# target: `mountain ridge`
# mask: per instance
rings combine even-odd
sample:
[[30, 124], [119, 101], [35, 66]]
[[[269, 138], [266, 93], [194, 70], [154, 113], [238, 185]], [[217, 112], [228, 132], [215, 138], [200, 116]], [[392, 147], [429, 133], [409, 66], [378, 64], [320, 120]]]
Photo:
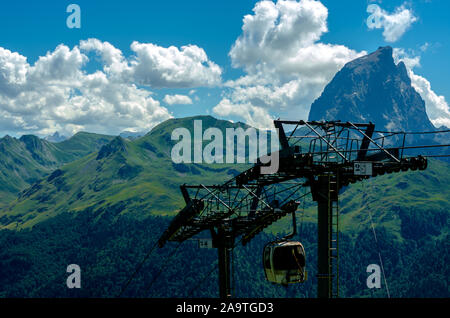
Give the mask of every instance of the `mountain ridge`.
[[5, 205], [6, 201], [11, 200], [21, 191], [61, 166], [84, 156], [97, 149], [110, 140], [111, 136], [88, 133], [79, 133], [66, 140], [58, 143], [51, 142], [33, 135], [24, 135], [19, 138], [15, 138], [8, 135], [0, 139], [0, 208]]
[[174, 164], [171, 159], [171, 148], [176, 142], [171, 140], [171, 132], [176, 127], [184, 127], [192, 132], [194, 120], [202, 120], [203, 128], [220, 127], [224, 130], [231, 127], [243, 127], [242, 123], [234, 124], [228, 121], [216, 119], [210, 116], [196, 116], [180, 119], [171, 119], [155, 127], [146, 135], [131, 141], [117, 135], [98, 150], [61, 167], [46, 179], [41, 179], [24, 191], [0, 213], [0, 219], [9, 224], [15, 220], [20, 223], [33, 225], [62, 212], [71, 211], [79, 211], [89, 208], [97, 210], [123, 209], [140, 217], [146, 217], [142, 213], [144, 206], [152, 206], [151, 213], [166, 215], [174, 214], [182, 205], [182, 198], [178, 193], [179, 179], [188, 176], [192, 182], [210, 183], [206, 180], [225, 181], [235, 174], [240, 165], [243, 170], [244, 165], [220, 164], [203, 165], [199, 164]]

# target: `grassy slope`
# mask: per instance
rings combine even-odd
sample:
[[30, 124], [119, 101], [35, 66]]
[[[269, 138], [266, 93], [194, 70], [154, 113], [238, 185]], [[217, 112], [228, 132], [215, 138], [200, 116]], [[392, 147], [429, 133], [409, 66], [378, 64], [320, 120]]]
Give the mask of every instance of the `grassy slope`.
[[[144, 217], [150, 214], [173, 215], [184, 205], [183, 200], [179, 192], [180, 179], [192, 183], [220, 183], [229, 179], [236, 169], [245, 170], [245, 165], [212, 164], [208, 165], [174, 165], [170, 159], [171, 144], [170, 133], [172, 129], [181, 125], [189, 129], [190, 118], [183, 121], [177, 120], [166, 122], [145, 136], [132, 142], [118, 137], [100, 151], [105, 156], [94, 153], [62, 167], [55, 175], [41, 180], [25, 191], [0, 213], [0, 221], [5, 228], [28, 227], [63, 212], [74, 212], [88, 209], [103, 210], [119, 209], [124, 213], [131, 213], [138, 217]], [[226, 121], [220, 121], [208, 116], [202, 117], [204, 127], [211, 126], [225, 128], [238, 126]]]
[[115, 137], [113, 136], [106, 135], [84, 132], [79, 132], [71, 137], [71, 138], [55, 144], [54, 145], [69, 156], [80, 158], [101, 148], [100, 147], [109, 142]]
[[110, 141], [114, 137], [110, 136], [80, 132], [69, 139], [60, 143], [52, 143], [31, 135], [26, 135], [18, 139], [7, 136], [0, 140], [0, 209], [15, 198], [18, 193], [62, 165], [73, 161], [99, 149], [102, 145]]
[[412, 171], [383, 175], [360, 184], [352, 185], [341, 197], [342, 228], [347, 232], [356, 232], [364, 228], [370, 228], [370, 217], [368, 212], [370, 211], [376, 224], [381, 224], [395, 233], [401, 239], [399, 234], [402, 218], [402, 212], [411, 214], [421, 212], [446, 213], [450, 211], [450, 171], [450, 164], [437, 160], [430, 160], [426, 171]]

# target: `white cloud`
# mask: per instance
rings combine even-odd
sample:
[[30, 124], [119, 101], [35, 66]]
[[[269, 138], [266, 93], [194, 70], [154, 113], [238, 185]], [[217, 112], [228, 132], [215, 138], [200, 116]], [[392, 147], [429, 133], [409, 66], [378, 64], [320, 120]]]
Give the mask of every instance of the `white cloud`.
[[421, 96], [424, 99], [428, 116], [435, 127], [445, 126], [450, 128], [450, 109], [448, 104], [444, 96], [439, 96], [431, 89], [431, 85], [429, 81], [423, 77], [415, 74], [412, 70], [409, 70], [409, 75], [412, 81], [412, 85]]
[[129, 71], [130, 68], [127, 61], [120, 50], [116, 48], [108, 42], [103, 42], [97, 39], [92, 38], [87, 40], [81, 41], [79, 46], [83, 51], [88, 52], [93, 51], [97, 53], [101, 58], [103, 65], [103, 69], [105, 73], [112, 74], [119, 76], [125, 72]]
[[82, 75], [81, 67], [86, 63], [88, 59], [87, 56], [81, 53], [78, 47], [74, 47], [73, 49], [61, 44], [52, 52], [47, 52], [46, 56], [41, 56], [30, 70], [29, 76], [30, 84], [35, 82], [40, 83], [47, 83], [51, 82], [56, 83], [67, 83], [67, 81], [79, 80]]
[[416, 67], [420, 67], [420, 56], [418, 55], [413, 56], [413, 55], [406, 52], [405, 49], [401, 48], [393, 48], [393, 57], [396, 64], [397, 64], [401, 61], [403, 61], [405, 65], [406, 65], [408, 69], [412, 69]]
[[0, 69], [0, 75], [2, 79], [1, 83], [12, 84], [23, 84], [26, 78], [26, 74], [28, 70], [28, 66], [27, 61], [25, 57], [15, 52], [10, 51], [0, 47], [0, 65], [3, 65]]
[[164, 99], [162, 100], [166, 103], [170, 105], [179, 104], [179, 105], [186, 104], [191, 104], [193, 103], [192, 100], [189, 96], [176, 94], [174, 95], [165, 95]]
[[136, 52], [136, 57], [130, 61], [131, 68], [130, 75], [134, 81], [142, 85], [147, 85], [153, 87], [188, 87], [211, 86], [218, 85], [221, 81], [221, 68], [216, 64], [209, 60], [204, 50], [194, 45], [183, 46], [180, 50], [173, 46], [165, 48], [149, 43], [145, 43], [133, 42], [131, 46], [132, 51]]
[[80, 48], [86, 51], [95, 51], [101, 58], [104, 65], [104, 71], [110, 75], [123, 78], [122, 80], [139, 84], [155, 88], [169, 87], [171, 88], [209, 86], [214, 86], [220, 84], [222, 71], [218, 65], [209, 60], [204, 50], [198, 46], [190, 45], [181, 47], [181, 50], [173, 46], [166, 48], [150, 43], [141, 43], [134, 41], [131, 45], [131, 50], [136, 54], [128, 59], [124, 58], [121, 51], [114, 47], [109, 42], [102, 42], [97, 39], [88, 39], [90, 40], [80, 42]]
[[244, 119], [245, 123], [251, 126], [258, 128], [273, 128], [273, 118], [267, 112], [264, 108], [254, 106], [250, 103], [233, 104], [233, 102], [226, 98], [223, 98], [218, 105], [213, 108], [213, 112], [218, 115], [226, 117], [229, 116], [236, 116]]
[[370, 4], [367, 8], [367, 12], [371, 14], [367, 20], [367, 25], [369, 29], [383, 29], [383, 36], [386, 42], [395, 42], [403, 36], [403, 35], [417, 19], [411, 10], [406, 8], [404, 4], [399, 7], [397, 7], [393, 13], [389, 13], [381, 8], [376, 4]]
[[[270, 117], [287, 116], [291, 118], [306, 119], [312, 102], [319, 97], [325, 86], [345, 63], [366, 53], [352, 50], [342, 45], [328, 44], [318, 42], [323, 34], [328, 31], [327, 24], [328, 10], [321, 2], [312, 0], [290, 1], [279, 0], [275, 3], [271, 1], [261, 1], [255, 4], [252, 15], [246, 15], [243, 20], [242, 33], [232, 47], [229, 54], [234, 67], [242, 67], [247, 74], [235, 80], [224, 83], [228, 88], [221, 102], [214, 108], [214, 112], [219, 115], [230, 113], [246, 118], [253, 114], [264, 114], [258, 116], [259, 122], [254, 118], [251, 119], [259, 127], [265, 125], [274, 126], [266, 119]], [[242, 108], [231, 112], [231, 107]]]
[[[138, 130], [149, 129], [160, 122], [172, 117], [168, 110], [152, 97], [152, 92], [137, 85], [174, 88], [216, 85], [221, 82], [221, 69], [208, 59], [203, 49], [190, 45], [179, 49], [175, 47], [164, 48], [151, 44], [133, 42], [130, 49], [137, 54], [128, 58], [124, 57], [122, 52], [109, 43], [94, 39], [89, 39], [72, 48], [62, 45], [38, 59], [32, 66], [23, 55], [0, 47], [0, 133], [11, 133], [15, 134], [32, 133], [44, 135], [57, 131], [68, 135], [80, 130], [103, 133], [116, 134], [124, 130]], [[100, 58], [101, 68], [89, 74], [85, 68], [88, 61], [90, 52], [95, 52]], [[177, 97], [179, 102], [192, 103], [189, 97]]]
[[432, 89], [429, 81], [422, 76], [416, 74], [413, 70], [416, 67], [420, 67], [420, 56], [412, 56], [403, 49], [394, 47], [393, 54], [395, 62], [403, 61], [407, 68], [409, 76], [411, 80], [411, 84], [420, 95], [425, 102], [426, 110], [428, 116], [433, 125], [437, 127], [445, 126], [450, 128], [450, 108], [444, 96], [437, 95]]
[[282, 57], [295, 56], [300, 48], [309, 46], [319, 39], [322, 34], [327, 31], [326, 21], [328, 13], [327, 8], [317, 1], [303, 0], [299, 2], [293, 1], [279, 1], [275, 3], [271, 1], [261, 1], [255, 4], [254, 10], [254, 15], [246, 15], [243, 20], [242, 35], [237, 39], [230, 52], [230, 56], [235, 67], [243, 67], [248, 70], [254, 67], [258, 68], [263, 62], [272, 62]]

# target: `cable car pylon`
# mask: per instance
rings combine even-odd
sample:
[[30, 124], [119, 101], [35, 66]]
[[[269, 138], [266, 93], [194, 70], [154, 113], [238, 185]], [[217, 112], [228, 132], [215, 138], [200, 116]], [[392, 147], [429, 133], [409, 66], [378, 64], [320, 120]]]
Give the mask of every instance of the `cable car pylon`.
[[[280, 147], [278, 152], [279, 168], [277, 172], [270, 174], [261, 174], [261, 168], [265, 165], [258, 160], [255, 165], [221, 185], [188, 185], [184, 184], [180, 186], [186, 205], [174, 218], [158, 241], [159, 246], [163, 247], [167, 241], [182, 242], [204, 231], [210, 231], [214, 248], [218, 248], [219, 268], [219, 294], [221, 298], [231, 297], [231, 281], [230, 268], [231, 252], [238, 236], [243, 245], [247, 244], [250, 240], [274, 222], [287, 215], [295, 213], [303, 196], [300, 190], [305, 187], [310, 187], [312, 196], [318, 207], [318, 249], [317, 294], [319, 298], [330, 298], [339, 296], [338, 268], [339, 236], [339, 211], [338, 206], [339, 192], [344, 186], [383, 174], [411, 170], [426, 170], [428, 161], [425, 156], [406, 156], [403, 150], [413, 148], [404, 146], [404, 139], [398, 138], [399, 133], [387, 135], [375, 131], [375, 125], [371, 123], [357, 123], [334, 121], [297, 121], [275, 120], [274, 125], [278, 132]], [[291, 249], [284, 264], [291, 262], [294, 266], [298, 259], [295, 249]], [[280, 263], [276, 252], [271, 254], [271, 264]], [[287, 267], [286, 276], [295, 273], [295, 268]], [[291, 127], [287, 136], [285, 126]], [[403, 144], [397, 147], [396, 143]]]

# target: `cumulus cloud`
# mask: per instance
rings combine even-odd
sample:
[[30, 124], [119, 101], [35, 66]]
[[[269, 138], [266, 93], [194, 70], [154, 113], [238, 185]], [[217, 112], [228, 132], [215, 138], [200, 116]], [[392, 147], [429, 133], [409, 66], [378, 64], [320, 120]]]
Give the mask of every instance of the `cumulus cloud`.
[[[141, 86], [178, 88], [217, 85], [221, 80], [221, 69], [208, 59], [203, 49], [196, 46], [186, 46], [179, 49], [175, 47], [164, 48], [151, 44], [132, 42], [131, 49], [135, 54], [126, 59], [121, 51], [108, 42], [103, 42], [97, 39], [89, 39], [72, 48], [62, 45], [42, 56], [31, 66], [27, 61], [27, 57], [0, 47], [0, 132], [21, 134], [32, 133], [43, 135], [58, 131], [64, 134], [72, 134], [77, 131], [84, 130], [102, 133], [117, 134], [124, 130], [138, 130], [149, 129], [160, 122], [172, 117], [168, 110], [152, 97], [152, 92]], [[89, 74], [85, 68], [91, 52], [100, 58], [101, 68]]]
[[189, 96], [176, 94], [174, 95], [165, 95], [164, 99], [162, 100], [167, 104], [172, 105], [176, 104], [180, 105], [185, 104], [191, 104], [193, 103], [191, 98]]
[[213, 108], [213, 112], [220, 116], [228, 117], [231, 116], [236, 116], [244, 119], [245, 123], [251, 126], [259, 128], [273, 128], [273, 119], [267, 112], [264, 108], [259, 107], [255, 106], [250, 103], [245, 103], [235, 104], [227, 98], [223, 98], [218, 105]]
[[180, 51], [177, 47], [172, 46], [168, 48], [164, 48], [150, 43], [145, 43], [133, 42], [131, 48], [136, 54], [135, 59], [130, 62], [131, 65], [130, 74], [137, 83], [154, 87], [186, 87], [213, 86], [219, 84], [221, 80], [221, 68], [216, 64], [209, 60], [204, 50], [194, 45], [183, 46]]
[[92, 51], [96, 53], [101, 59], [103, 64], [103, 68], [104, 72], [111, 75], [115, 75], [119, 76], [125, 72], [129, 71], [129, 66], [127, 61], [120, 50], [116, 48], [108, 42], [103, 42], [97, 39], [91, 38], [91, 39], [80, 41], [80, 47], [83, 51], [88, 52]]
[[450, 109], [448, 104], [444, 96], [438, 95], [431, 89], [431, 85], [429, 81], [425, 78], [419, 75], [414, 74], [414, 72], [410, 69], [409, 73], [413, 86], [420, 95], [424, 99], [426, 107], [427, 113], [432, 123], [437, 127], [445, 126], [450, 128]]
[[26, 82], [26, 78], [29, 68], [29, 66], [25, 57], [15, 52], [10, 51], [0, 47], [0, 88], [2, 92], [8, 96], [13, 96], [17, 95], [21, 86]]
[[279, 1], [275, 3], [271, 1], [261, 1], [256, 4], [253, 10], [254, 15], [246, 15], [243, 20], [242, 35], [237, 39], [230, 52], [230, 56], [234, 66], [241, 66], [248, 70], [260, 66], [262, 62], [269, 61], [273, 61], [281, 57], [294, 56], [298, 53], [299, 48], [306, 47], [312, 44], [319, 39], [322, 34], [327, 31], [326, 21], [328, 13], [327, 8], [317, 1], [304, 0], [300, 2], [290, 1]]
[[136, 54], [127, 59], [124, 58], [122, 52], [107, 42], [102, 42], [97, 39], [88, 39], [90, 40], [80, 42], [80, 48], [86, 51], [94, 51], [100, 56], [104, 66], [104, 71], [109, 74], [120, 77], [124, 80], [146, 86], [157, 88], [178, 88], [208, 86], [214, 86], [220, 84], [222, 70], [218, 65], [209, 60], [204, 50], [197, 46], [193, 45], [183, 46], [179, 49], [173, 46], [166, 48], [150, 43], [141, 43], [134, 41], [131, 45], [131, 50]]
[[238, 79], [226, 82], [227, 90], [222, 100], [213, 110], [217, 115], [230, 114], [238, 115], [245, 119], [254, 114], [259, 114], [251, 120], [258, 127], [270, 127], [274, 124], [268, 118], [283, 116], [301, 119], [307, 119], [311, 103], [320, 95], [326, 85], [340, 68], [349, 61], [366, 53], [352, 50], [342, 45], [319, 43], [321, 36], [328, 31], [327, 22], [328, 10], [321, 2], [312, 0], [290, 1], [279, 0], [275, 3], [271, 1], [261, 1], [255, 4], [252, 15], [246, 15], [243, 20], [242, 33], [234, 43], [229, 53], [233, 66], [244, 69], [246, 74]]
[[395, 42], [402, 37], [402, 36], [410, 27], [413, 23], [417, 21], [417, 17], [414, 16], [413, 12], [404, 5], [404, 4], [399, 7], [397, 7], [393, 13], [389, 13], [376, 4], [370, 4], [367, 8], [367, 12], [372, 14], [367, 18], [367, 25], [369, 29], [383, 29], [383, 36], [386, 42]]
[[427, 114], [434, 126], [438, 127], [445, 126], [450, 128], [450, 108], [444, 96], [437, 95], [432, 89], [429, 81], [422, 76], [415, 74], [413, 69], [420, 66], [420, 56], [409, 54], [402, 48], [394, 48], [393, 53], [394, 59], [396, 63], [403, 61], [406, 65], [411, 82], [412, 85], [421, 96], [425, 103]]
[[407, 53], [405, 49], [401, 48], [393, 48], [393, 57], [396, 64], [398, 64], [402, 60], [407, 67], [410, 70], [416, 67], [420, 67], [420, 56]]

